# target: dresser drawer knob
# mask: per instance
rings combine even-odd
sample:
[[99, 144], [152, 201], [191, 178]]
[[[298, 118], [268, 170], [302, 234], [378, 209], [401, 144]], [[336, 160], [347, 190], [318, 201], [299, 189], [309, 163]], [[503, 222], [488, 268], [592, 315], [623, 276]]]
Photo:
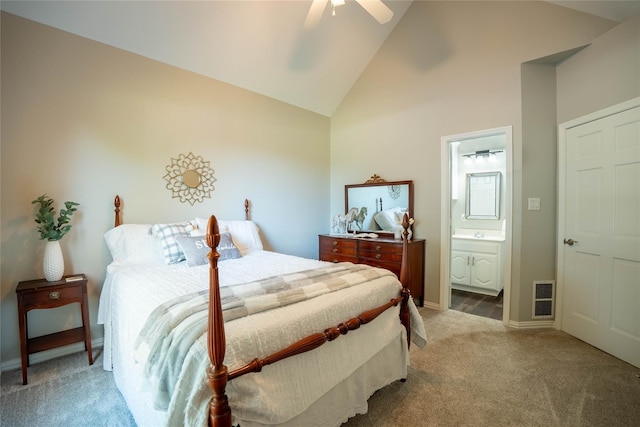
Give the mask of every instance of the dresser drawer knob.
[[380, 245], [376, 245], [375, 249], [378, 251], [382, 248], [381, 247]]
[[337, 246], [338, 242], [337, 241], [333, 241], [332, 244], [333, 246]]
[[380, 259], [381, 258], [381, 254], [376, 254], [375, 257], [376, 259]]
[[333, 253], [337, 253], [338, 251], [337, 247], [336, 249], [335, 247], [332, 251]]
[[48, 298], [52, 300], [59, 300], [60, 298], [60, 292], [56, 291], [49, 293]]

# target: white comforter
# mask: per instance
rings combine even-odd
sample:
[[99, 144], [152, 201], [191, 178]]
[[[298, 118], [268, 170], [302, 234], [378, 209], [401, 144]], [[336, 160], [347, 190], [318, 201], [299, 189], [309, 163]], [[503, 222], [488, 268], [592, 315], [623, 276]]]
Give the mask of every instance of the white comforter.
[[[397, 319], [398, 308], [389, 310], [369, 325], [363, 326], [348, 342], [339, 338], [302, 357], [294, 357], [265, 368], [260, 374], [249, 374], [229, 382], [227, 393], [236, 419], [266, 423], [280, 423], [292, 419], [404, 332]], [[306, 336], [337, 324], [366, 310], [384, 303], [398, 294], [398, 282], [387, 277], [359, 286], [324, 295], [301, 303], [226, 322], [227, 350], [225, 364], [232, 370], [247, 363], [255, 357], [264, 357]], [[147, 318], [156, 306], [178, 296], [208, 288], [208, 265], [189, 268], [183, 263], [169, 266], [160, 265], [110, 266], [101, 297], [97, 322], [105, 324], [104, 368], [110, 370], [113, 365], [135, 366], [133, 344]], [[209, 363], [205, 338], [192, 348], [180, 368], [181, 372], [167, 412], [166, 425], [206, 426], [207, 403], [211, 395], [204, 376]], [[218, 264], [221, 287], [243, 283], [278, 274], [303, 270], [326, 264], [321, 262], [264, 251], [253, 251], [238, 259], [228, 260]], [[413, 340], [419, 346], [425, 343], [424, 327], [415, 307], [412, 303]], [[140, 392], [149, 386], [142, 377], [131, 376]], [[319, 375], [297, 375], [302, 372], [317, 372]], [[336, 354], [340, 355], [340, 363], [336, 363]], [[119, 357], [124, 362], [114, 364]]]

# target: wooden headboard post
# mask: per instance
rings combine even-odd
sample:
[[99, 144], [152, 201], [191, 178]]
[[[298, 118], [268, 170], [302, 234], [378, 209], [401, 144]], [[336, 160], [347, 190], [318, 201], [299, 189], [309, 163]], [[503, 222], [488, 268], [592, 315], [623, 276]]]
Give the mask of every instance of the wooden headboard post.
[[226, 350], [226, 342], [219, 284], [218, 269], [218, 260], [220, 256], [217, 247], [220, 241], [220, 235], [218, 223], [215, 216], [211, 215], [208, 222], [206, 238], [211, 251], [208, 255], [210, 264], [209, 275], [209, 303], [208, 326], [208, 353], [211, 364], [208, 369], [207, 374], [209, 386], [213, 393], [210, 403], [209, 416], [209, 426], [231, 426], [231, 412], [225, 390], [228, 379], [228, 368], [223, 364]]
[[115, 215], [115, 220], [114, 227], [117, 227], [122, 224], [122, 222], [120, 212], [120, 206], [121, 202], [118, 194], [117, 196], [116, 194], [114, 202], [115, 210], [114, 209]]
[[246, 220], [250, 220], [250, 213], [249, 215], [250, 204], [248, 199], [245, 199], [244, 203], [245, 211], [245, 218]]

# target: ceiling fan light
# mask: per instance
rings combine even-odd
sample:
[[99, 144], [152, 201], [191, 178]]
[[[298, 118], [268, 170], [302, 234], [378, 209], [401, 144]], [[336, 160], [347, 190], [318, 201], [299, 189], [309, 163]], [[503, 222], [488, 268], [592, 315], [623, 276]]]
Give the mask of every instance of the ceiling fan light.
[[345, 4], [345, 0], [331, 0], [331, 3], [334, 8], [340, 6], [344, 5]]

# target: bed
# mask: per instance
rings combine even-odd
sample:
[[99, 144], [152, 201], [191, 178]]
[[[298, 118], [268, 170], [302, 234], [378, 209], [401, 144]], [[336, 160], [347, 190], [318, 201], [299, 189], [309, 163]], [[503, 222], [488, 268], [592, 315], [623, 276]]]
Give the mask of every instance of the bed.
[[367, 412], [367, 399], [379, 389], [395, 381], [406, 379], [411, 341], [420, 348], [427, 343], [423, 323], [407, 288], [388, 270], [348, 263], [336, 264], [264, 251], [257, 225], [249, 219], [247, 201], [244, 220], [220, 221], [213, 216], [168, 224], [121, 224], [120, 198], [116, 197], [116, 226], [104, 235], [112, 257], [100, 297], [98, 323], [104, 325], [104, 369], [113, 371], [115, 381], [139, 426], [268, 426], [322, 426], [339, 425], [354, 415]]

